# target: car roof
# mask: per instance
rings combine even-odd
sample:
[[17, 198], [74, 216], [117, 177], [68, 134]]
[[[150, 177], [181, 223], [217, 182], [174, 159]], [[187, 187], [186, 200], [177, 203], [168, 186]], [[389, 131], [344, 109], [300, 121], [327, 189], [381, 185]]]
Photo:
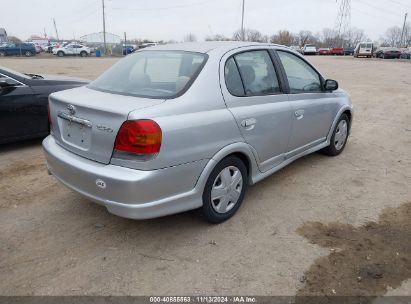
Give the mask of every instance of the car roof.
[[242, 47], [255, 46], [267, 47], [267, 46], [283, 48], [289, 48], [284, 46], [273, 44], [267, 43], [249, 42], [227, 41], [210, 41], [208, 42], [189, 42], [172, 44], [158, 45], [143, 49], [144, 50], [165, 50], [182, 51], [186, 51], [202, 53], [208, 53], [212, 51], [228, 52], [230, 50]]

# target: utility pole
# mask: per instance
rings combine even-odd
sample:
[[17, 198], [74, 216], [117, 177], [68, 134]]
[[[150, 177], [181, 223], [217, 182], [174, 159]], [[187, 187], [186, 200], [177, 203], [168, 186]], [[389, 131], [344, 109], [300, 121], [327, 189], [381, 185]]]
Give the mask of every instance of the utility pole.
[[127, 41], [126, 32], [124, 32], [124, 45], [123, 50], [125, 50], [125, 55], [127, 55]]
[[106, 35], [105, 22], [105, 9], [104, 0], [102, 0], [102, 4], [103, 20], [103, 31], [104, 47], [104, 53], [106, 56], [107, 52]]
[[[405, 30], [406, 22], [408, 14], [409, 13], [405, 13], [403, 26], [402, 31], [400, 43], [403, 44], [404, 40], [403, 41]], [[402, 46], [401, 44], [400, 47]], [[405, 46], [405, 43], [404, 44]]]
[[53, 17], [52, 21], [53, 20], [54, 27], [56, 35], [57, 41], [59, 41], [59, 37], [57, 28], [55, 19]]
[[244, 41], [245, 41], [244, 23], [244, 14], [245, 0], [243, 0], [242, 3], [242, 15], [241, 30], [241, 40]]

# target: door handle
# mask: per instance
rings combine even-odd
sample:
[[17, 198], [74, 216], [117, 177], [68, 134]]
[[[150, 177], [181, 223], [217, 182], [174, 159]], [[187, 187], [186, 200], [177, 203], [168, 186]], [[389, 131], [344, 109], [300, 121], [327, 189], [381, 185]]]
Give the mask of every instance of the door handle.
[[305, 111], [302, 109], [298, 110], [296, 110], [294, 114], [295, 114], [295, 116], [298, 120], [303, 118]]
[[241, 126], [247, 129], [248, 130], [249, 130], [253, 129], [257, 121], [255, 118], [249, 118], [251, 119], [246, 119], [241, 122]]

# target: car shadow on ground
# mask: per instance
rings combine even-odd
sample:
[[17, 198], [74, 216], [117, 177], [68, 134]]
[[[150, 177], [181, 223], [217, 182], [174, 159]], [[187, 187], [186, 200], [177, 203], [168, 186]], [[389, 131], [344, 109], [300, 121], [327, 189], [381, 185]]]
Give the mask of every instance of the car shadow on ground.
[[42, 142], [44, 138], [35, 138], [37, 139], [33, 139], [16, 142], [1, 144], [0, 147], [0, 153], [5, 153], [17, 150], [39, 146], [41, 146]]

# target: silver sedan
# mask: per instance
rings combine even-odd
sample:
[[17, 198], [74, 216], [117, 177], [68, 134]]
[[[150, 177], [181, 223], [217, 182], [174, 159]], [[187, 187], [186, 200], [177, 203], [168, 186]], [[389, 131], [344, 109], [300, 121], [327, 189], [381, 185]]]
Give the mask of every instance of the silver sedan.
[[147, 219], [199, 208], [206, 220], [217, 223], [228, 219], [239, 209], [248, 186], [254, 184], [301, 157], [319, 150], [331, 156], [339, 155], [345, 147], [352, 123], [353, 109], [350, 98], [338, 85], [337, 81], [326, 79], [298, 53], [284, 46], [267, 44], [232, 42], [207, 42], [157, 46], [141, 50], [121, 60], [87, 86], [51, 94], [49, 100], [51, 134], [43, 142], [49, 172], [68, 187], [89, 199], [103, 205], [113, 214], [134, 219]]

